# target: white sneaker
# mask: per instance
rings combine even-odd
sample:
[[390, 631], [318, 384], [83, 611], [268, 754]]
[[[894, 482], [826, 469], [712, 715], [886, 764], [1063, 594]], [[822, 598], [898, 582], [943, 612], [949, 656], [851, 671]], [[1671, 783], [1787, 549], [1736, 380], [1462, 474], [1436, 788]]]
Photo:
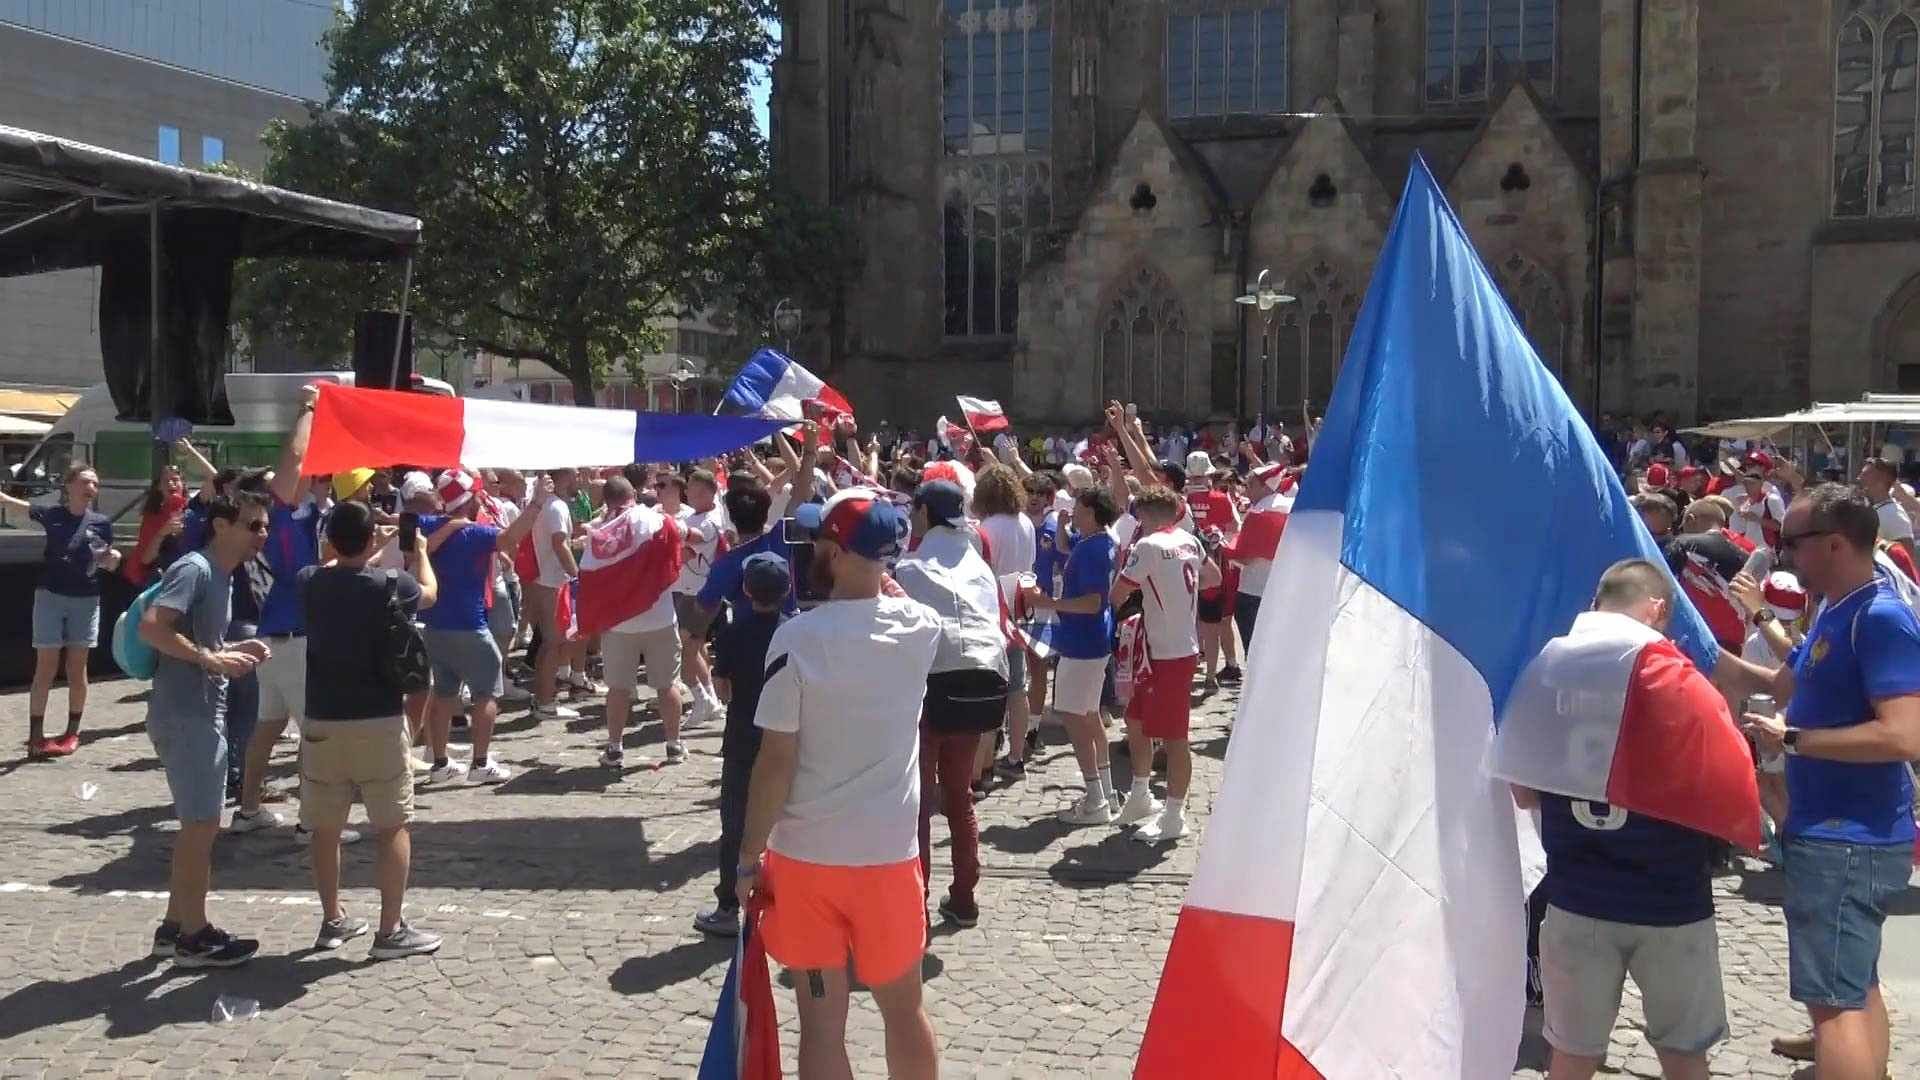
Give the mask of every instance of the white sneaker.
[[[363, 834], [356, 830], [348, 828], [340, 830], [340, 842], [343, 846], [357, 843], [362, 840]], [[312, 833], [304, 825], [296, 826], [296, 835], [299, 841], [305, 843], [311, 841]]]
[[1148, 793], [1134, 791], [1129, 794], [1113, 824], [1124, 826], [1142, 823], [1161, 814], [1163, 810], [1163, 804]]
[[1155, 819], [1141, 826], [1134, 834], [1134, 839], [1146, 843], [1157, 843], [1177, 840], [1186, 835], [1187, 827], [1183, 812], [1165, 811]]
[[581, 715], [578, 711], [566, 706], [555, 704], [537, 705], [532, 709], [532, 715], [540, 719], [553, 719], [568, 720], [579, 719]]
[[445, 767], [432, 767], [429, 772], [424, 782], [431, 785], [458, 783], [466, 778], [468, 774], [467, 764], [450, 759]]
[[568, 679], [566, 685], [577, 695], [597, 695], [602, 691], [590, 676], [576, 674]]
[[689, 712], [683, 720], [683, 727], [695, 727], [713, 720], [716, 710], [714, 702], [707, 698], [695, 695], [692, 707]]
[[1060, 822], [1075, 825], [1106, 825], [1112, 823], [1114, 815], [1112, 809], [1106, 801], [1096, 795], [1090, 798], [1083, 798], [1058, 814]]
[[286, 828], [291, 824], [287, 819], [272, 809], [263, 808], [251, 814], [235, 810], [227, 830], [238, 835], [257, 831]]
[[410, 771], [417, 777], [431, 772], [433, 767], [430, 761], [409, 753], [408, 760]]
[[512, 775], [511, 770], [497, 760], [491, 760], [484, 765], [474, 766], [469, 772], [467, 778], [469, 783], [475, 785], [497, 784], [508, 780]]

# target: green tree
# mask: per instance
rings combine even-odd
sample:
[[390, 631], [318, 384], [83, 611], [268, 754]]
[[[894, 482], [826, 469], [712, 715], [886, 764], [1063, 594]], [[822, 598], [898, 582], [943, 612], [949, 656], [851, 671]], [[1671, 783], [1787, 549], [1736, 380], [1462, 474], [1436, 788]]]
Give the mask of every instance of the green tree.
[[[306, 124], [272, 129], [266, 180], [280, 186], [419, 216], [426, 227], [413, 278], [413, 305], [421, 330], [510, 358], [541, 360], [567, 375], [583, 405], [618, 357], [634, 358], [656, 345], [651, 319], [706, 306], [767, 270], [767, 250], [786, 251], [833, 226], [800, 219], [775, 196], [746, 91], [752, 69], [770, 56], [769, 20], [777, 0], [358, 0], [330, 33], [330, 99]], [[346, 352], [354, 310], [393, 304], [400, 272], [295, 260], [249, 268], [240, 286], [242, 315], [254, 340], [273, 336], [324, 356]], [[782, 265], [806, 262], [783, 253]]]

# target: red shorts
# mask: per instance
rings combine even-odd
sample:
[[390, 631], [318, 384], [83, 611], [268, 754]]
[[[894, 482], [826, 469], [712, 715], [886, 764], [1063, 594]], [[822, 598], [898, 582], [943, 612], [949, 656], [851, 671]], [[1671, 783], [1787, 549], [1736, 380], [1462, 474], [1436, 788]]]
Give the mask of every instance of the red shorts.
[[855, 977], [868, 986], [884, 985], [900, 979], [920, 964], [927, 942], [924, 886], [918, 857], [894, 864], [863, 866], [832, 866], [796, 860], [769, 850], [762, 873], [772, 898], [761, 925], [768, 955], [795, 970], [844, 970], [851, 956]]
[[1190, 693], [1199, 658], [1195, 655], [1176, 659], [1152, 659], [1148, 673], [1135, 684], [1126, 712], [1127, 720], [1139, 722], [1148, 737], [1183, 741], [1189, 738]]

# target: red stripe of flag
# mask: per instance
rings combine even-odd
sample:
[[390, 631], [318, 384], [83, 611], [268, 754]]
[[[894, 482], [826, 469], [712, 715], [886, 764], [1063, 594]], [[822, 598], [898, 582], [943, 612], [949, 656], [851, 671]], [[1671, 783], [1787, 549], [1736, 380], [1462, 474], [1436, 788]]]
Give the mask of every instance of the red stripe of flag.
[[303, 476], [329, 475], [363, 467], [384, 467], [401, 463], [430, 467], [458, 466], [464, 441], [464, 402], [456, 397], [322, 385], [301, 470]]
[[1200, 1077], [1320, 1080], [1320, 1075], [1281, 1034], [1294, 927], [1289, 921], [1189, 907], [1181, 910], [1134, 1074], [1136, 1080]]
[[1609, 771], [1606, 799], [1612, 805], [1716, 836], [1755, 851], [1761, 848], [1760, 807], [1754, 769], [1745, 736], [1736, 727], [1724, 698], [1672, 642], [1662, 640], [1643, 646], [1630, 679], [1615, 754]]

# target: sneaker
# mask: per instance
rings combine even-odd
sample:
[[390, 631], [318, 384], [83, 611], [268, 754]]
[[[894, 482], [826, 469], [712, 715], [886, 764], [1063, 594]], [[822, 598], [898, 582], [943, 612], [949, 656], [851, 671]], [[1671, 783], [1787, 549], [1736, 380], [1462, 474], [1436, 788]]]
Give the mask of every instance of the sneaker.
[[687, 752], [683, 744], [678, 742], [673, 742], [665, 744], [665, 758], [668, 763], [677, 763], [684, 762], [687, 756]]
[[1236, 665], [1228, 665], [1220, 670], [1217, 677], [1219, 683], [1227, 685], [1237, 685], [1242, 682], [1243, 674], [1241, 668]]
[[694, 727], [707, 723], [713, 719], [717, 711], [715, 703], [709, 699], [696, 695], [691, 708], [683, 721], [683, 727]]
[[345, 942], [363, 935], [371, 928], [365, 920], [344, 916], [339, 919], [323, 921], [316, 936], [314, 948], [321, 950], [331, 950], [340, 948]]
[[174, 956], [180, 939], [180, 928], [178, 924], [164, 921], [154, 930], [151, 955], [155, 957], [169, 958]]
[[1114, 813], [1110, 805], [1104, 800], [1095, 796], [1090, 798], [1083, 798], [1059, 813], [1059, 820], [1066, 824], [1079, 825], [1110, 825], [1114, 819]]
[[432, 766], [426, 776], [425, 783], [431, 785], [459, 783], [468, 777], [468, 765], [450, 758], [446, 766]]
[[712, 911], [701, 913], [694, 918], [693, 923], [697, 930], [711, 936], [727, 938], [737, 938], [740, 932], [739, 910], [724, 908], [717, 908]]
[[178, 939], [173, 955], [175, 964], [183, 968], [227, 968], [237, 966], [249, 960], [259, 951], [259, 941], [251, 939], [236, 938], [209, 924], [191, 937], [183, 936]]
[[1775, 1037], [1770, 1046], [1774, 1055], [1798, 1061], [1811, 1061], [1815, 1060], [1814, 1037], [1812, 1031], [1799, 1034]]
[[1030, 728], [1025, 737], [1025, 752], [1027, 756], [1036, 755], [1042, 748], [1042, 740], [1037, 719]]
[[235, 834], [243, 834], [256, 831], [285, 828], [291, 823], [277, 812], [269, 809], [262, 809], [252, 813], [236, 810], [231, 819], [228, 831]]
[[624, 753], [622, 749], [610, 746], [603, 749], [598, 759], [598, 763], [604, 767], [616, 770], [624, 768]]
[[79, 736], [75, 733], [68, 733], [56, 738], [45, 740], [46, 752], [51, 756], [60, 757], [69, 756], [75, 753], [79, 747]]
[[[340, 836], [340, 841], [343, 846], [358, 843], [363, 839], [362, 832], [349, 828], [342, 828]], [[297, 839], [302, 842], [311, 842], [313, 832], [303, 825], [297, 825], [295, 831]]]
[[437, 952], [443, 943], [440, 935], [415, 929], [402, 920], [391, 934], [376, 934], [369, 951], [370, 958], [377, 960], [394, 959]]
[[513, 775], [508, 767], [496, 760], [489, 760], [486, 764], [473, 766], [467, 776], [468, 783], [475, 785], [490, 785], [504, 782]]
[[27, 755], [29, 760], [43, 760], [52, 756], [51, 750], [52, 740], [44, 738], [34, 739], [30, 738], [26, 742]]
[[962, 909], [949, 896], [940, 903], [938, 910], [942, 917], [964, 929], [971, 929], [977, 926], [979, 919], [979, 911], [977, 905]]
[[1014, 759], [1009, 756], [1004, 756], [994, 764], [994, 772], [1011, 781], [1023, 779], [1026, 775], [1026, 765], [1024, 761]]
[[1161, 814], [1163, 810], [1163, 804], [1148, 793], [1130, 792], [1113, 824], [1124, 826], [1140, 824]]
[[601, 693], [601, 689], [590, 676], [577, 673], [568, 679], [566, 685], [576, 697], [597, 695]]
[[578, 711], [571, 708], [554, 703], [545, 705], [535, 705], [532, 710], [532, 715], [538, 719], [549, 719], [570, 720], [579, 719], [581, 715]]
[[1187, 829], [1184, 813], [1166, 811], [1140, 827], [1134, 834], [1135, 840], [1147, 843], [1155, 843], [1173, 841], [1186, 835]]
[[409, 753], [408, 758], [409, 770], [417, 777], [430, 773], [433, 768], [432, 762]]

